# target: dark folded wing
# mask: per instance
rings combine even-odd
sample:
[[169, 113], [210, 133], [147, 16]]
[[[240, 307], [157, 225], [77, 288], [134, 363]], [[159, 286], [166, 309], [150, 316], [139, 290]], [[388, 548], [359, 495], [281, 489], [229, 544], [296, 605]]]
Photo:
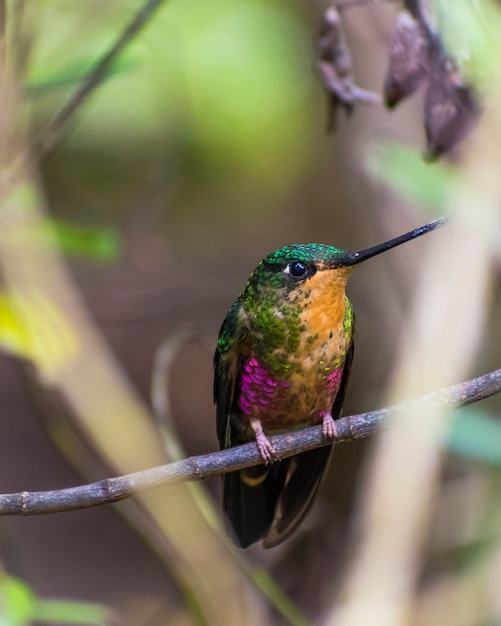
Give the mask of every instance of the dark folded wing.
[[221, 327], [217, 346], [214, 357], [214, 383], [213, 387], [214, 401], [216, 405], [216, 425], [218, 438], [221, 450], [230, 446], [230, 416], [233, 403], [236, 383], [239, 373], [241, 358], [238, 348], [238, 325], [241, 312], [241, 304], [237, 301], [229, 311]]

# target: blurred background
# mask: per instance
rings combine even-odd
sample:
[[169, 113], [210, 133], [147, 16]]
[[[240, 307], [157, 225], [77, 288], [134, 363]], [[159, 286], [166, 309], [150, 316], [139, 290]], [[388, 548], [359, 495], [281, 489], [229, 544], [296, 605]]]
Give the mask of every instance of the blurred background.
[[[418, 164], [425, 145], [421, 91], [390, 113], [382, 104], [357, 106], [350, 117], [338, 110], [335, 133], [327, 133], [328, 101], [315, 66], [315, 42], [325, 3], [277, 0], [171, 0], [163, 3], [107, 70], [104, 80], [78, 108], [56, 143], [38, 161], [9, 178], [11, 160], [35, 142], [93, 65], [109, 50], [142, 5], [138, 0], [3, 2], [2, 125], [2, 230], [0, 246], [4, 284], [0, 313], [4, 323], [1, 358], [0, 492], [62, 488], [167, 462], [163, 441], [151, 416], [150, 388], [157, 350], [167, 341], [173, 356], [164, 377], [183, 457], [217, 450], [212, 392], [212, 351], [224, 316], [260, 258], [287, 243], [320, 242], [353, 249], [365, 248], [418, 226], [446, 211], [448, 204], [429, 206], [397, 193], [370, 173], [369, 158], [377, 160], [381, 144], [396, 142], [410, 146]], [[333, 624], [357, 541], [372, 441], [340, 444], [315, 507], [296, 534], [281, 547], [266, 552], [258, 545], [241, 554], [231, 549], [221, 530], [219, 480], [153, 491], [136, 501], [43, 517], [0, 517], [0, 551], [4, 577], [5, 624], [46, 623], [113, 623], [140, 626], [167, 624]], [[382, 623], [498, 624], [501, 608], [494, 590], [499, 566], [499, 445], [499, 398], [482, 403], [482, 415], [472, 415], [429, 484], [432, 502], [418, 542], [408, 620]], [[400, 393], [387, 394], [403, 348], [412, 333], [413, 298], [431, 242], [427, 236], [364, 265], [350, 278], [349, 295], [356, 312], [358, 330], [354, 365], [344, 415], [380, 408]], [[463, 273], [449, 316], [479, 330], [472, 348], [465, 347], [462, 369], [450, 383], [496, 368], [500, 358], [499, 257], [487, 282]], [[366, 2], [344, 10], [342, 16], [358, 86], [381, 93], [399, 2]], [[467, 142], [450, 163], [422, 167], [466, 176], [475, 191], [473, 172], [499, 168], [500, 152]], [[485, 202], [474, 196], [493, 239], [485, 248], [499, 247], [496, 190]], [[443, 386], [416, 372], [416, 395]], [[432, 235], [436, 247], [447, 249], [454, 237], [444, 229]], [[479, 317], [461, 321], [464, 302], [479, 302]], [[454, 283], [453, 252], [445, 258], [443, 278]], [[494, 428], [472, 448], [468, 444], [481, 426]], [[427, 348], [437, 364], [445, 353], [436, 343]], [[485, 136], [497, 137], [499, 118], [492, 117]], [[398, 510], [407, 504], [390, 494], [385, 498]], [[488, 440], [495, 449], [487, 459], [482, 453]], [[480, 284], [482, 297], [468, 288]], [[405, 175], [412, 180], [412, 159]]]

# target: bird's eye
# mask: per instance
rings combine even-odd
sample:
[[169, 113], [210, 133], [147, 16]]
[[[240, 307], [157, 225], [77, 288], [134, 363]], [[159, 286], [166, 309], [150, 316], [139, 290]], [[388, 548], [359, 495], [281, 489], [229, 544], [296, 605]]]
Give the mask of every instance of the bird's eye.
[[287, 273], [294, 279], [298, 279], [305, 278], [308, 273], [308, 266], [304, 263], [300, 261], [295, 261], [288, 264], [286, 268]]

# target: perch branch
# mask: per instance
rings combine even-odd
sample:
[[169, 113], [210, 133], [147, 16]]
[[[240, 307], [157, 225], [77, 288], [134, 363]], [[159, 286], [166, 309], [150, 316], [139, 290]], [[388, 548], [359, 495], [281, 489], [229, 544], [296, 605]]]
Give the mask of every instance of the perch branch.
[[[139, 491], [185, 480], [198, 480], [258, 464], [261, 460], [255, 444], [251, 443], [221, 451], [185, 459], [161, 466], [118, 477], [105, 479], [91, 484], [59, 490], [6, 494], [0, 495], [0, 515], [35, 515], [81, 509], [117, 501], [126, 498]], [[479, 377], [421, 397], [416, 400], [370, 412], [337, 419], [335, 443], [364, 438], [377, 432], [390, 416], [398, 411], [413, 410], [420, 407], [443, 406], [458, 408], [489, 397], [501, 391], [501, 368]], [[308, 450], [327, 445], [320, 425], [288, 433], [269, 437], [279, 456], [283, 458]]]

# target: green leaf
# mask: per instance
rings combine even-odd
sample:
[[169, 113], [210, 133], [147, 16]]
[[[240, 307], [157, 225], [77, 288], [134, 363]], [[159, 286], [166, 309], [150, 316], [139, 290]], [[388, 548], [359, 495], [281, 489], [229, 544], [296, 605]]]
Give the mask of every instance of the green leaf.
[[11, 290], [7, 292], [0, 291], [0, 347], [20, 357], [31, 359], [45, 376], [49, 376], [60, 367], [64, 366], [79, 354], [80, 342], [71, 322], [57, 306], [41, 292], [31, 288], [31, 290]]
[[50, 220], [50, 228], [52, 229], [58, 244], [65, 253], [97, 261], [111, 261], [116, 259], [119, 253], [120, 247], [118, 234], [112, 229], [87, 228], [74, 226], [64, 222], [56, 220]]
[[112, 616], [111, 610], [100, 604], [62, 600], [50, 600], [38, 599], [30, 588], [25, 582], [10, 576], [5, 576], [0, 584], [0, 626], [29, 626], [35, 621], [45, 623], [83, 624], [91, 626], [104, 626], [109, 623]]
[[109, 622], [112, 615], [111, 610], [102, 605], [91, 603], [62, 600], [38, 600], [35, 608], [34, 617], [37, 621], [42, 622], [72, 624], [83, 624], [91, 626], [104, 626]]
[[445, 207], [452, 186], [455, 182], [455, 175], [445, 164], [427, 163], [418, 152], [410, 148], [395, 144], [383, 144], [373, 147], [368, 153], [366, 167], [371, 174], [391, 187], [395, 192], [416, 203], [437, 210]]
[[33, 619], [36, 600], [34, 595], [28, 585], [18, 579], [11, 577], [4, 577], [0, 585], [0, 626], [29, 626]]
[[501, 466], [501, 420], [485, 412], [476, 409], [468, 408], [457, 412], [446, 445], [448, 450], [461, 455], [489, 465]]

